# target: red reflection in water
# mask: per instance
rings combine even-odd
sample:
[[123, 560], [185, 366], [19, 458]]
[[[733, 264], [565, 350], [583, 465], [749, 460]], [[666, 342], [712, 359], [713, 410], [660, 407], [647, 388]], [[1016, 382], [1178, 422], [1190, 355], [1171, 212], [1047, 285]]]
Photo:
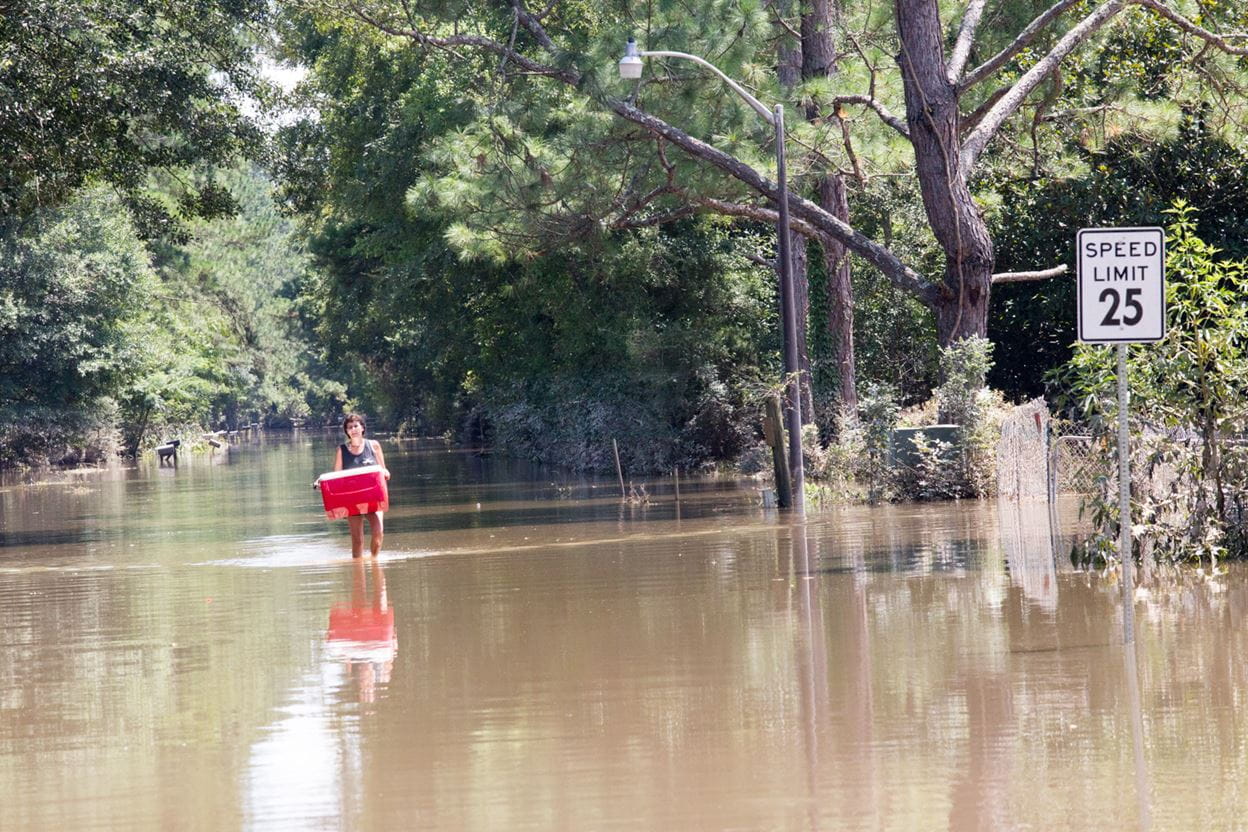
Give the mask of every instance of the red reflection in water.
[[352, 598], [350, 603], [335, 604], [330, 610], [327, 637], [328, 654], [345, 662], [350, 676], [354, 679], [359, 701], [370, 704], [376, 700], [377, 687], [389, 683], [397, 647], [393, 608], [389, 606], [383, 566], [374, 559], [371, 564], [372, 590], [369, 594], [368, 568], [362, 560], [353, 563]]

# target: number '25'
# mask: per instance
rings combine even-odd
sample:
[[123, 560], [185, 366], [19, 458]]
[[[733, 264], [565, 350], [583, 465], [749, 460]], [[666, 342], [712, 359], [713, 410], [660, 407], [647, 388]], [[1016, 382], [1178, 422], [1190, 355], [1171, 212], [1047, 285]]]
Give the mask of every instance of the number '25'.
[[1143, 290], [1137, 287], [1125, 289], [1125, 300], [1121, 302], [1127, 313], [1120, 318], [1118, 316], [1120, 301], [1118, 290], [1114, 288], [1105, 288], [1099, 296], [1099, 303], [1109, 303], [1110, 305], [1101, 323], [1104, 327], [1120, 325], [1132, 326], [1139, 323], [1143, 315], [1143, 309], [1138, 299]]

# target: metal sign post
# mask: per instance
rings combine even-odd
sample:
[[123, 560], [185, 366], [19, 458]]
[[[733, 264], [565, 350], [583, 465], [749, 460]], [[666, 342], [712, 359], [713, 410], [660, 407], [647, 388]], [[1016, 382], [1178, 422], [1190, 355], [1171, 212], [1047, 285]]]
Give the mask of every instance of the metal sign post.
[[1129, 428], [1128, 420], [1129, 390], [1127, 374], [1127, 344], [1160, 341], [1165, 335], [1164, 230], [1156, 227], [1129, 228], [1082, 229], [1077, 236], [1078, 295], [1078, 337], [1083, 343], [1112, 343], [1117, 345], [1117, 387], [1119, 414], [1118, 439], [1118, 464], [1120, 523], [1119, 549], [1122, 568], [1123, 615], [1123, 642], [1128, 645], [1134, 641], [1134, 586], [1130, 504]]
[[1129, 436], [1128, 416], [1129, 390], [1127, 375], [1127, 344], [1121, 342], [1116, 346], [1117, 358], [1117, 390], [1119, 413], [1118, 440], [1118, 466], [1120, 521], [1119, 548], [1122, 567], [1123, 613], [1123, 642], [1128, 644], [1134, 641], [1134, 594], [1133, 557], [1130, 512], [1130, 489]]

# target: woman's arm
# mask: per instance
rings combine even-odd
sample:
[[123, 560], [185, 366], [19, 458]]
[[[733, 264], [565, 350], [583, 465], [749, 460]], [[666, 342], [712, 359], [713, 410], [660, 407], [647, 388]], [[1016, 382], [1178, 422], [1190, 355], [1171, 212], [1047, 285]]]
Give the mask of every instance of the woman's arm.
[[341, 446], [339, 446], [336, 451], [335, 461], [333, 471], [341, 471], [343, 467], [342, 452]]
[[375, 458], [377, 462], [384, 470], [384, 476], [387, 481], [390, 477], [390, 473], [386, 467], [382, 450], [379, 442], [375, 440], [371, 440]]

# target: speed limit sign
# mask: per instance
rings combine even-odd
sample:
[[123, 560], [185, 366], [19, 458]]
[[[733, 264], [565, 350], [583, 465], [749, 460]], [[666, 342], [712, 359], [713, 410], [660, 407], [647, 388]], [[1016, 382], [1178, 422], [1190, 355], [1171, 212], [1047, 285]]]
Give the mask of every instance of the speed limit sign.
[[1082, 229], [1077, 235], [1078, 299], [1078, 339], [1086, 343], [1117, 343], [1150, 342], [1161, 340], [1165, 335], [1164, 230], [1159, 227]]

